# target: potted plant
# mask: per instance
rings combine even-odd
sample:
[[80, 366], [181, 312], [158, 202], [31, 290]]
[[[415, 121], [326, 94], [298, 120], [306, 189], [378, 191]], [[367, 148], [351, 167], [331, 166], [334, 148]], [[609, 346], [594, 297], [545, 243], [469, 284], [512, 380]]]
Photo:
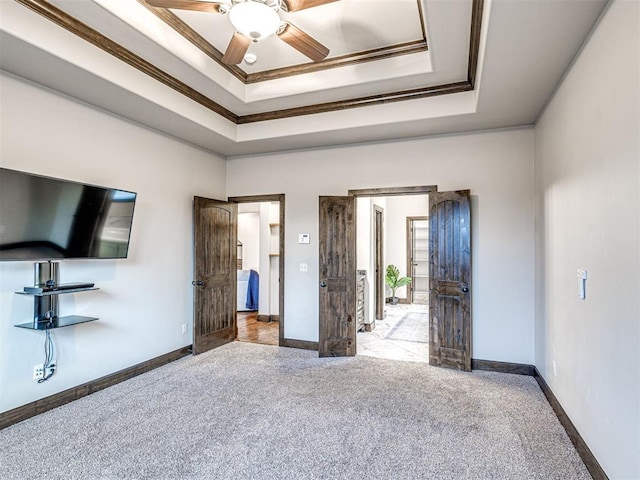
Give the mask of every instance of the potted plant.
[[392, 264], [387, 266], [386, 271], [385, 280], [386, 284], [392, 289], [391, 305], [398, 305], [398, 299], [396, 296], [396, 290], [399, 288], [410, 284], [412, 279], [409, 277], [400, 277], [400, 273], [398, 268]]

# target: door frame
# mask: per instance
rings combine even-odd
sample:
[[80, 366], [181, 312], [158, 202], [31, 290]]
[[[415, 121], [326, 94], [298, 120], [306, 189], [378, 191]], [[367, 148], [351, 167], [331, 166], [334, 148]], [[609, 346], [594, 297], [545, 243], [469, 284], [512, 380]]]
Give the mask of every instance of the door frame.
[[238, 196], [229, 197], [227, 201], [238, 204], [240, 203], [279, 202], [279, 302], [279, 346], [294, 346], [284, 337], [285, 313], [284, 303], [285, 293], [285, 194], [266, 194], [264, 195]]
[[[417, 195], [427, 195], [430, 193], [438, 192], [438, 185], [428, 185], [424, 186], [387, 187], [360, 189], [348, 189], [348, 195], [358, 198], [359, 197], [387, 197], [394, 196]], [[356, 251], [352, 252], [355, 256], [357, 253], [357, 248], [355, 245], [354, 247]], [[356, 208], [353, 215], [357, 217], [357, 208]], [[353, 314], [355, 319], [356, 312], [354, 310]], [[427, 203], [426, 207], [428, 211], [429, 206]], [[357, 226], [357, 218], [354, 219]], [[357, 227], [356, 229], [356, 238], [357, 236]], [[354, 276], [357, 272], [353, 272]]]
[[[385, 295], [384, 282], [385, 277], [384, 262], [384, 209], [377, 205], [373, 205], [374, 213], [374, 240], [375, 258], [374, 262], [375, 266], [375, 292], [374, 296], [375, 300], [375, 320], [384, 320]], [[380, 226], [378, 223], [378, 218], [380, 218]]]

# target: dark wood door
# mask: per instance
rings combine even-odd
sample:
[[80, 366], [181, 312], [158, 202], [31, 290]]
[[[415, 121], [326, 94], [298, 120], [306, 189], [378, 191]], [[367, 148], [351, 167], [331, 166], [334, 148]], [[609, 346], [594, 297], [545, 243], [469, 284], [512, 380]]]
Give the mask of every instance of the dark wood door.
[[355, 213], [355, 197], [320, 197], [319, 207], [319, 353], [320, 357], [339, 356], [354, 356], [356, 352], [356, 294], [355, 290], [356, 274]]
[[471, 236], [470, 213], [470, 191], [462, 191], [429, 193], [430, 222], [429, 226], [430, 280], [430, 305], [429, 360], [431, 365], [458, 369], [467, 371], [471, 371]]
[[384, 210], [380, 207], [374, 204], [375, 218], [374, 231], [375, 245], [375, 300], [376, 310], [375, 318], [379, 320], [384, 319], [385, 293], [385, 285], [384, 280], [385, 276], [384, 255]]
[[194, 270], [195, 274], [194, 285], [194, 326], [193, 353], [198, 354], [234, 340], [237, 332], [236, 313], [236, 291], [237, 287], [236, 270], [237, 226], [237, 206], [238, 205], [194, 196]]

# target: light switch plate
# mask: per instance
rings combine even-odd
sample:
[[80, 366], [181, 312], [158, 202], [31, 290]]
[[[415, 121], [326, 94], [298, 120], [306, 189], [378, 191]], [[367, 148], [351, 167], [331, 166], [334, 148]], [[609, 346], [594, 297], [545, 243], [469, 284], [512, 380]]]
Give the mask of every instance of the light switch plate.
[[310, 235], [308, 234], [299, 234], [298, 241], [299, 244], [309, 244], [310, 242]]
[[577, 269], [577, 275], [579, 284], [578, 285], [578, 296], [581, 300], [586, 298], [586, 282], [588, 275], [588, 273], [586, 269]]
[[304, 263], [301, 263], [300, 266], [300, 271], [303, 272], [307, 272], [308, 270], [308, 264]]

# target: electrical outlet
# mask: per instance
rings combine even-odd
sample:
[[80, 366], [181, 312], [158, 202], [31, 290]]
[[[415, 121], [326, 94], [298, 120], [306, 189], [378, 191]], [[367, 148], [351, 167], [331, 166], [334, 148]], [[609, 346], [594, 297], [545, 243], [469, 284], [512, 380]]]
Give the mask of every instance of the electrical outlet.
[[184, 323], [182, 325], [182, 334], [186, 334], [187, 332], [187, 325], [188, 324]]
[[44, 378], [44, 365], [42, 364], [38, 364], [33, 366], [33, 380], [38, 380]]
[[556, 363], [554, 359], [552, 362], [553, 373], [554, 377], [557, 376], [557, 372]]

